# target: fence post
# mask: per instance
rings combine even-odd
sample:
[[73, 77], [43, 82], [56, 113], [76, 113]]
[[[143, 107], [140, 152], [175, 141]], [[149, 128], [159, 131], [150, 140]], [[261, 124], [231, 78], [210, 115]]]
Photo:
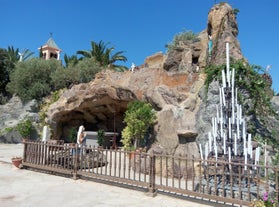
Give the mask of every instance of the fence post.
[[75, 144], [75, 150], [73, 152], [73, 179], [75, 180], [79, 179], [77, 178], [78, 162], [78, 158], [79, 154], [78, 149], [78, 144]]
[[27, 155], [26, 157], [27, 149], [27, 143], [24, 139], [23, 142], [24, 146], [23, 153], [23, 162], [27, 162], [26, 161]]
[[147, 193], [148, 197], [149, 196], [155, 197], [157, 195], [157, 191], [155, 187], [155, 173], [156, 175], [155, 160], [156, 162], [155, 156], [153, 150], [152, 150], [150, 154], [150, 166], [149, 173], [150, 177], [149, 184], [149, 189]]

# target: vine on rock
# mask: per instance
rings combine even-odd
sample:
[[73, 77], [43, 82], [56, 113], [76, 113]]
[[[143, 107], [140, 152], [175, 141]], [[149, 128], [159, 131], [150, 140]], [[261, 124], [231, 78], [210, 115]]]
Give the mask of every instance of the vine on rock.
[[[235, 83], [239, 91], [238, 95], [238, 99], [245, 109], [244, 112], [253, 120], [253, 124], [249, 126], [250, 133], [255, 134], [259, 134], [265, 138], [262, 139], [270, 143], [275, 144], [279, 144], [279, 140], [274, 137], [274, 132], [272, 132], [272, 124], [270, 121], [269, 117], [272, 116], [279, 120], [278, 116], [273, 108], [271, 104], [271, 99], [274, 95], [274, 91], [270, 88], [271, 86], [272, 80], [270, 76], [262, 67], [255, 65], [251, 65], [247, 64], [244, 60], [231, 60], [230, 68], [235, 68]], [[205, 67], [206, 76], [205, 85], [207, 94], [209, 87], [210, 83], [214, 81], [219, 81], [220, 84], [222, 80], [222, 71], [226, 66], [226, 64], [218, 65], [210, 64]]]

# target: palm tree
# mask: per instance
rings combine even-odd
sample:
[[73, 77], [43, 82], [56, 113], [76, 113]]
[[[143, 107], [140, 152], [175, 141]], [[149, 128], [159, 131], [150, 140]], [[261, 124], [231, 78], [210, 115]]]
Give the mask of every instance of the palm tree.
[[116, 52], [115, 54], [111, 54], [112, 52], [115, 48], [113, 47], [108, 48], [107, 45], [110, 43], [105, 43], [102, 41], [101, 41], [98, 43], [91, 41], [91, 47], [92, 49], [88, 51], [84, 50], [77, 51], [77, 54], [84, 56], [81, 58], [91, 58], [95, 61], [100, 64], [100, 66], [112, 68], [116, 70], [122, 71], [128, 67], [115, 65], [115, 62], [118, 61], [122, 61], [126, 62], [128, 60], [127, 59], [123, 54], [122, 56], [123, 51]]
[[77, 55], [68, 56], [67, 54], [64, 55], [64, 59], [66, 66], [66, 67], [73, 66], [75, 66], [78, 62], [79, 61]]
[[[9, 81], [9, 72], [7, 66], [7, 51], [4, 49], [0, 48], [0, 98], [2, 93], [3, 95], [6, 91], [5, 88], [7, 84]], [[0, 102], [1, 104], [1, 99]]]
[[[18, 48], [16, 49], [12, 46], [8, 46], [7, 55], [8, 53], [8, 59], [10, 62], [15, 64], [16, 63], [19, 61], [24, 61], [31, 57], [34, 53], [34, 52], [29, 51], [29, 49], [22, 50], [24, 51], [20, 53]], [[22, 55], [22, 59], [21, 57]]]
[[[29, 51], [28, 49], [23, 51], [22, 53], [19, 53], [19, 49], [17, 48], [16, 50], [13, 46], [9, 46], [8, 49], [4, 49], [0, 48], [0, 96], [3, 95], [8, 95], [8, 93], [6, 90], [6, 86], [10, 81], [10, 75], [14, 70], [16, 63], [21, 60], [21, 61], [25, 61], [26, 60], [34, 54], [34, 53]], [[0, 101], [1, 103], [1, 99]]]
[[24, 49], [26, 50], [23, 50], [22, 54], [21, 52], [22, 56], [22, 61], [25, 61], [29, 59], [30, 57], [31, 59], [31, 56], [35, 53], [33, 52], [32, 52], [28, 49]]
[[19, 61], [20, 57], [18, 53], [19, 53], [19, 49], [18, 48], [16, 49], [12, 46], [8, 46], [7, 54], [8, 58], [9, 61], [13, 63], [15, 63]]

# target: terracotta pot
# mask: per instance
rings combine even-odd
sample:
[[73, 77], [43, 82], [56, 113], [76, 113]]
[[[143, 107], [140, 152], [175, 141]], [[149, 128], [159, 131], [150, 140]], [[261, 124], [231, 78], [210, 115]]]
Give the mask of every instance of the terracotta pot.
[[24, 143], [28, 142], [28, 139], [27, 138], [23, 138], [22, 141], [22, 143]]
[[69, 143], [69, 145], [71, 148], [75, 148], [76, 144], [77, 143]]
[[20, 166], [22, 163], [22, 158], [12, 158], [12, 163], [15, 167], [20, 168]]
[[134, 159], [135, 153], [135, 151], [131, 151], [130, 153], [129, 151], [129, 158], [130, 160]]

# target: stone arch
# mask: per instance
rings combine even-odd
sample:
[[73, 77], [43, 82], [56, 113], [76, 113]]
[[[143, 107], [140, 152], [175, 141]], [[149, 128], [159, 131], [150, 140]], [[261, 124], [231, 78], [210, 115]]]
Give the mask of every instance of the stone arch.
[[[77, 130], [80, 125], [84, 125], [87, 132], [88, 131], [97, 131], [100, 129], [107, 131], [120, 133], [125, 126], [124, 121], [124, 114], [130, 101], [124, 100], [114, 100], [108, 95], [96, 100], [88, 99], [83, 101], [80, 105], [70, 110], [64, 110], [56, 114], [53, 120], [52, 128], [53, 130], [53, 138], [61, 140], [69, 141], [69, 130], [73, 127]], [[117, 138], [118, 143], [120, 141], [121, 135]]]

